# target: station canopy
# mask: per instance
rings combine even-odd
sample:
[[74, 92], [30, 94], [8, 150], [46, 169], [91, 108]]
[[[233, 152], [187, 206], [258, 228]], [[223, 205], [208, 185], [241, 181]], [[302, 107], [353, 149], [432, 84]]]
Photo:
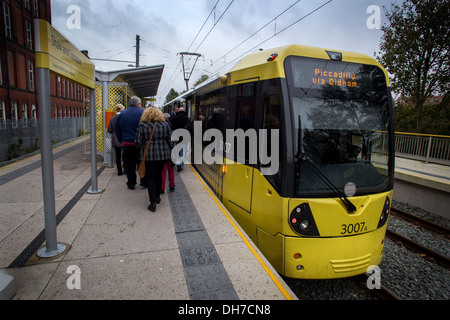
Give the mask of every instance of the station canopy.
[[158, 66], [141, 67], [137, 68], [112, 71], [95, 71], [96, 81], [118, 82], [126, 82], [128, 85], [137, 96], [141, 98], [156, 96], [164, 68], [164, 65], [156, 65]]

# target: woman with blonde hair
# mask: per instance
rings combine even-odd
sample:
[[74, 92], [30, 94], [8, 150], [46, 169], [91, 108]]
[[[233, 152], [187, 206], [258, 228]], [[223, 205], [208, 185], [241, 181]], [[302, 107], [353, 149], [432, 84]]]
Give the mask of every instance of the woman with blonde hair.
[[171, 159], [171, 152], [174, 144], [171, 140], [172, 131], [161, 111], [155, 107], [149, 107], [144, 111], [137, 129], [135, 142], [137, 147], [140, 152], [140, 159], [142, 160], [149, 140], [153, 131], [153, 135], [145, 159], [146, 173], [143, 179], [148, 188], [148, 192], [150, 203], [148, 209], [154, 213], [156, 210], [156, 204], [161, 203], [160, 194], [162, 179], [162, 171], [165, 163]]

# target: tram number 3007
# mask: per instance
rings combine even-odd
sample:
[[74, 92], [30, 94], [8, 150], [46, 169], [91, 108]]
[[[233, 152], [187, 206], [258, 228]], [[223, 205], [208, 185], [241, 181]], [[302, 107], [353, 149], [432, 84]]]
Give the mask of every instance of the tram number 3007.
[[367, 227], [364, 221], [360, 223], [350, 224], [342, 224], [341, 227], [341, 234], [350, 234], [359, 233], [367, 231]]

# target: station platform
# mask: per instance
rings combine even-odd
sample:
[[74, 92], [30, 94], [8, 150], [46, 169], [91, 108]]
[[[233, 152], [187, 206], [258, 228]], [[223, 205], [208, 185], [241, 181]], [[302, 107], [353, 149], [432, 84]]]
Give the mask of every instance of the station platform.
[[395, 158], [394, 200], [400, 201], [406, 203], [416, 206], [434, 214], [450, 219], [450, 166], [442, 165], [398, 157]]
[[187, 164], [182, 172], [175, 172], [176, 182], [175, 192], [169, 193], [168, 187], [155, 213], [146, 209], [149, 204], [147, 190], [137, 186], [135, 190], [129, 190], [126, 185], [126, 175], [118, 176], [115, 168], [106, 168], [98, 156], [98, 188], [104, 191], [97, 194], [89, 194], [91, 175], [90, 155], [84, 154], [84, 137], [54, 150], [54, 169], [55, 203], [58, 224], [57, 231], [57, 242], [67, 245], [68, 250], [56, 257], [48, 259], [37, 258], [36, 251], [45, 245], [42, 175], [39, 155], [0, 169], [0, 268], [15, 278], [15, 294], [12, 300], [245, 300], [297, 300], [293, 293], [210, 190], [200, 177]]

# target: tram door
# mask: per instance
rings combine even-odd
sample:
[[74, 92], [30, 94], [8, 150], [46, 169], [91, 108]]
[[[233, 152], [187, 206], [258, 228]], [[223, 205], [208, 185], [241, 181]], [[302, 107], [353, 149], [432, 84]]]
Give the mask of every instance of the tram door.
[[241, 209], [248, 213], [252, 212], [251, 211], [251, 203], [253, 176], [253, 168], [246, 166], [238, 164], [233, 164], [228, 166], [227, 174], [233, 182], [233, 186], [229, 191], [229, 201], [233, 204], [237, 206]]
[[[249, 162], [251, 153], [254, 146], [250, 140], [246, 138], [245, 145], [245, 154], [243, 155], [238, 154], [237, 145], [237, 140], [234, 144], [235, 150], [234, 149], [235, 162], [239, 162], [227, 167], [228, 168], [227, 176], [228, 174], [233, 182], [233, 186], [229, 192], [229, 200], [246, 212], [250, 214], [251, 210], [252, 191], [254, 168]], [[242, 129], [245, 131], [254, 129], [255, 106], [253, 97], [240, 97], [236, 99], [236, 129]]]

